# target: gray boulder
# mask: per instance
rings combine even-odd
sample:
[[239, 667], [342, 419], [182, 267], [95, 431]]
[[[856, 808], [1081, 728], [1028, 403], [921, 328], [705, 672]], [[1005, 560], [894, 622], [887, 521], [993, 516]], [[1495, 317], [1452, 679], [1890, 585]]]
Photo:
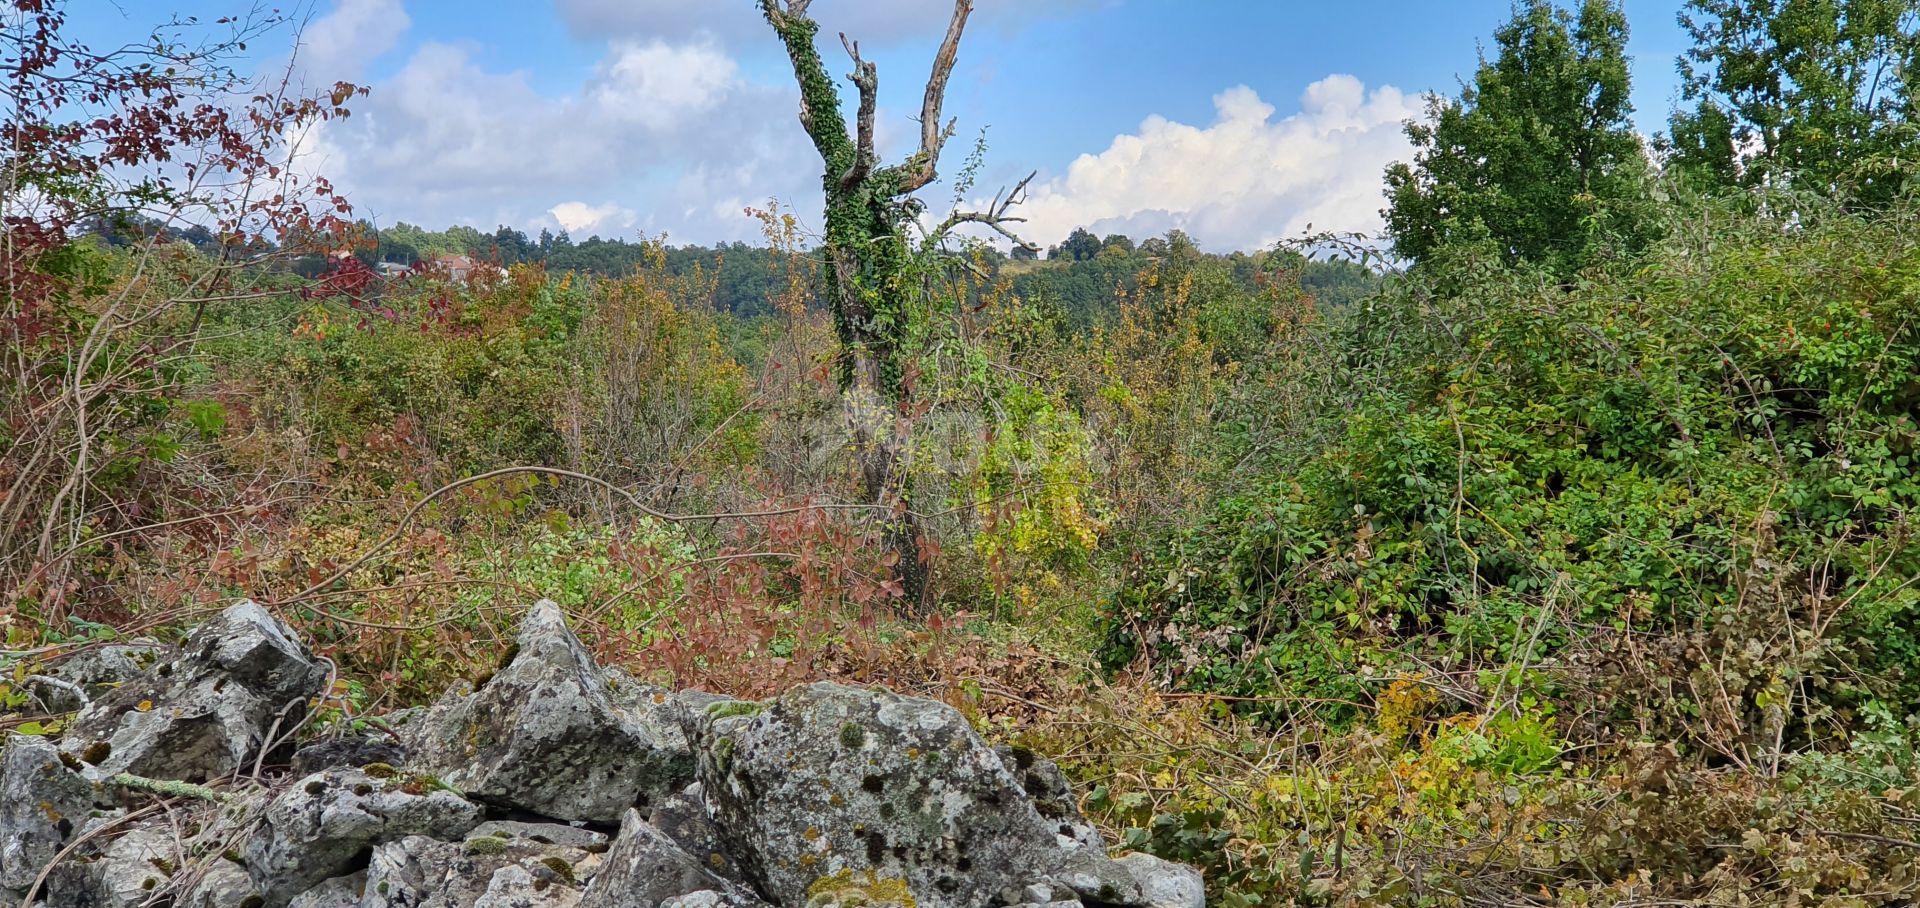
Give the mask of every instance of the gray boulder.
[[455, 840], [482, 822], [482, 808], [447, 790], [428, 790], [433, 781], [413, 775], [378, 778], [359, 770], [339, 770], [316, 774], [296, 782], [269, 802], [246, 850], [246, 867], [268, 908], [286, 905], [290, 899], [327, 879], [350, 872], [357, 858], [370, 846], [416, 836]]
[[38, 736], [9, 735], [0, 757], [0, 890], [25, 890], [66, 843], [72, 834], [86, 825], [103, 794], [96, 784], [79, 770], [82, 765], [73, 755], [63, 753], [52, 743]]
[[1142, 888], [1144, 908], [1205, 908], [1206, 903], [1204, 881], [1199, 871], [1188, 865], [1172, 862], [1144, 853], [1129, 853], [1116, 861], [1131, 874]]
[[367, 872], [363, 870], [353, 874], [328, 879], [295, 897], [289, 904], [287, 908], [359, 908], [367, 882]]
[[137, 640], [123, 644], [108, 644], [81, 650], [64, 658], [37, 676], [29, 678], [28, 689], [49, 712], [64, 713], [80, 710], [94, 698], [103, 694], [113, 686], [136, 678], [158, 659], [165, 647], [155, 641]]
[[571, 908], [583, 904], [581, 887], [598, 872], [602, 855], [584, 849], [504, 835], [505, 830], [497, 829], [491, 835], [470, 835], [462, 842], [447, 842], [414, 835], [380, 846], [373, 854], [360, 904], [364, 908]]
[[759, 891], [784, 906], [831, 898], [830, 904], [898, 902], [908, 897], [921, 908], [973, 908], [999, 903], [1033, 883], [1056, 881], [1086, 897], [1114, 905], [1138, 904], [1140, 893], [1132, 878], [1096, 848], [1063, 845], [1058, 823], [1043, 817], [1006, 763], [978, 737], [959, 712], [938, 702], [820, 682], [793, 690], [763, 706], [721, 703], [685, 715], [702, 785], [724, 845]]
[[670, 701], [664, 693], [602, 671], [566, 625], [559, 606], [544, 600], [533, 607], [523, 623], [511, 660], [473, 693], [450, 692], [429, 713], [408, 724], [413, 765], [436, 774], [475, 799], [559, 819], [617, 822], [626, 808], [664, 798], [691, 781], [691, 757], [679, 735], [665, 738], [653, 713]]
[[683, 850], [669, 837], [643, 820], [638, 811], [630, 809], [598, 875], [588, 884], [581, 908], [653, 908], [670, 899], [684, 897], [701, 892], [712, 892], [722, 905], [744, 907], [761, 903], [747, 891], [713, 872], [706, 863]]
[[1098, 849], [1104, 848], [1099, 832], [1084, 816], [1080, 810], [1070, 782], [1053, 762], [1027, 748], [1002, 746], [994, 749], [1042, 817], [1054, 824], [1056, 834], [1078, 845]]
[[715, 874], [737, 884], [746, 883], [737, 863], [726, 852], [706, 805], [702, 787], [696, 782], [654, 806], [647, 818], [647, 823], [671, 839], [680, 849], [693, 856]]
[[162, 825], [146, 825], [134, 829], [108, 842], [102, 851], [84, 861], [65, 861], [50, 874], [45, 889], [48, 904], [76, 908], [138, 908], [167, 887], [179, 867], [181, 856], [170, 831]]
[[275, 725], [284, 734], [303, 717], [307, 700], [319, 693], [328, 672], [286, 625], [252, 601], [242, 601], [193, 631], [182, 646], [141, 675], [97, 699], [76, 715], [62, 742], [72, 753], [98, 753], [100, 770], [110, 774], [123, 771], [153, 778], [201, 782], [250, 766]]

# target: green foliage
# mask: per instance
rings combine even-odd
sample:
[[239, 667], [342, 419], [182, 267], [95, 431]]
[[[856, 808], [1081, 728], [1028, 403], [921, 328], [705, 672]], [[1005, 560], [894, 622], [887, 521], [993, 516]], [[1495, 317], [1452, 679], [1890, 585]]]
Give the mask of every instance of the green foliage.
[[[1121, 599], [1127, 622], [1152, 622], [1161, 659], [1185, 685], [1239, 695], [1300, 693], [1336, 703], [1326, 713], [1350, 716], [1366, 682], [1414, 663], [1461, 668], [1556, 661], [1555, 683], [1618, 699], [1585, 703], [1575, 721], [1661, 728], [1737, 760], [1754, 758], [1738, 736], [1774, 727], [1789, 747], [1817, 745], [1852, 712], [1880, 703], [1900, 716], [1920, 710], [1912, 626], [1920, 600], [1904, 579], [1920, 569], [1920, 555], [1908, 545], [1907, 515], [1920, 499], [1915, 467], [1920, 376], [1920, 256], [1902, 215], [1868, 223], [1833, 214], [1789, 228], [1716, 210], [1697, 215], [1721, 225], [1707, 244], [1659, 246], [1642, 268], [1563, 289], [1526, 270], [1479, 269], [1472, 281], [1406, 282], [1322, 337], [1336, 351], [1372, 350], [1393, 336], [1396, 351], [1320, 404], [1345, 410], [1341, 429], [1291, 463], [1271, 463], [1216, 500], [1211, 517], [1168, 544], [1158, 573], [1165, 580]], [[1720, 665], [1734, 700], [1660, 687], [1662, 671], [1689, 671], [1680, 651], [1627, 665], [1587, 648], [1635, 634], [1670, 635], [1677, 645], [1755, 653], [1751, 666]], [[1715, 713], [1728, 730], [1687, 729], [1686, 714]], [[1779, 709], [1800, 724], [1782, 728]]]
[[1700, 185], [1797, 188], [1850, 204], [1883, 208], [1911, 186], [1911, 153], [1920, 125], [1920, 4], [1910, 0], [1687, 0], [1679, 19], [1695, 43], [1680, 60], [1687, 108], [1675, 111], [1665, 149], [1673, 169]]
[[1481, 243], [1507, 261], [1531, 262], [1560, 273], [1576, 272], [1610, 247], [1631, 252], [1649, 240], [1650, 220], [1645, 154], [1630, 122], [1626, 18], [1613, 0], [1584, 0], [1574, 16], [1543, 0], [1526, 0], [1495, 34], [1498, 52], [1492, 60], [1483, 59], [1473, 82], [1457, 99], [1434, 98], [1429, 121], [1409, 121], [1406, 130], [1417, 151], [1414, 164], [1396, 163], [1387, 171], [1387, 229], [1398, 255], [1424, 261], [1448, 244]]

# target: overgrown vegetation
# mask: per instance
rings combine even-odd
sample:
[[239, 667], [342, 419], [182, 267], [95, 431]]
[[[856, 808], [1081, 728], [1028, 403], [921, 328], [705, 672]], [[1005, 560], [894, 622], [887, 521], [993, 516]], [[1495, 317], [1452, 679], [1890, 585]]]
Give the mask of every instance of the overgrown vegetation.
[[[1202, 865], [1218, 905], [1903, 906], [1920, 899], [1920, 556], [1910, 538], [1920, 482], [1920, 201], [1914, 198], [1909, 85], [1839, 110], [1865, 60], [1910, 79], [1914, 3], [1694, 2], [1696, 93], [1655, 156], [1627, 129], [1620, 7], [1595, 1], [1571, 11], [1523, 3], [1462, 98], [1438, 102], [1419, 157], [1389, 174], [1393, 263], [1332, 237], [1242, 254], [1204, 254], [1189, 237], [1069, 237], [1044, 259], [958, 241], [862, 272], [864, 246], [908, 236], [905, 220], [848, 238], [858, 279], [832, 293], [883, 289], [890, 336], [886, 429], [900, 492], [876, 503], [859, 424], [847, 417], [848, 301], [824, 290], [840, 264], [778, 206], [757, 213], [766, 244], [724, 251], [600, 240], [607, 267], [572, 264], [555, 238], [359, 226], [305, 206], [127, 187], [56, 143], [7, 150], [8, 178], [58, 201], [52, 216], [8, 198], [0, 575], [0, 725], [21, 734], [57, 731], [27, 681], [43, 665], [111, 637], [162, 636], [241, 595], [258, 599], [300, 626], [339, 670], [321, 714], [344, 725], [495, 670], [527, 600], [553, 597], [603, 658], [652, 681], [758, 696], [815, 677], [885, 684], [956, 703], [992, 735], [1060, 758], [1093, 817], [1131, 846]], [[403, 243], [416, 259], [459, 252], [502, 264], [457, 281], [426, 271], [380, 277]], [[905, 515], [919, 528], [926, 606], [909, 596], [895, 533]], [[58, 10], [11, 5], [6, 41], [60, 34]], [[344, 115], [353, 87], [280, 111], [293, 119]], [[85, 147], [58, 104], [17, 115]], [[1748, 145], [1763, 127], [1777, 130], [1737, 161], [1695, 152]], [[1764, 33], [1779, 52], [1732, 52]], [[866, 186], [859, 205], [904, 202]]]

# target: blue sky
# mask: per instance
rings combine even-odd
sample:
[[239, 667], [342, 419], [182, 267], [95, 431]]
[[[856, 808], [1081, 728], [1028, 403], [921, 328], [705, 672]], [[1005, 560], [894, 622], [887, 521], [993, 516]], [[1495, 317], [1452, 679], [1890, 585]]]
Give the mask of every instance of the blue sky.
[[[795, 92], [779, 46], [748, 0], [315, 0], [295, 68], [315, 86], [346, 78], [374, 88], [351, 117], [302, 142], [305, 163], [333, 177], [362, 211], [383, 223], [570, 228], [577, 236], [661, 233], [689, 243], [753, 237], [756, 227], [740, 210], [777, 197], [805, 219], [819, 210], [816, 163], [793, 116]], [[1181, 226], [1213, 248], [1259, 246], [1306, 228], [1376, 230], [1381, 168], [1407, 154], [1398, 121], [1418, 113], [1423, 91], [1454, 91], [1511, 7], [1507, 0], [1280, 2], [1145, 0], [977, 0], [946, 108], [960, 123], [943, 171], [953, 173], [983, 127], [989, 147], [982, 192], [1037, 169], [1028, 235], [1054, 243], [1075, 225], [1143, 235]], [[825, 38], [844, 28], [880, 67], [882, 149], [903, 154], [914, 140], [920, 88], [950, 0], [814, 0]], [[1638, 125], [1649, 134], [1662, 126], [1676, 90], [1674, 57], [1684, 46], [1673, 0], [1629, 0]], [[138, 34], [175, 11], [211, 19], [249, 2], [94, 0], [74, 18], [97, 43]], [[843, 52], [823, 47], [836, 74], [846, 70]], [[934, 189], [929, 203], [949, 205], [952, 189]], [[296, 37], [289, 28], [272, 52], [284, 54]]]

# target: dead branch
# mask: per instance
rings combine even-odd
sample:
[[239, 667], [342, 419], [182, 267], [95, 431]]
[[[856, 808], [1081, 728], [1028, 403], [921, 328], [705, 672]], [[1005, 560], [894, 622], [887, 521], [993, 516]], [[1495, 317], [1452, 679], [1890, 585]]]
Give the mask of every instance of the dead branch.
[[851, 190], [867, 178], [877, 157], [874, 145], [874, 119], [877, 102], [877, 69], [874, 63], [861, 59], [858, 42], [841, 33], [839, 38], [854, 64], [854, 70], [848, 77], [858, 89], [859, 101], [856, 122], [857, 134], [853, 160], [841, 178], [842, 187]]
[[921, 117], [922, 138], [920, 151], [910, 163], [902, 188], [903, 192], [910, 193], [930, 183], [936, 178], [938, 158], [945, 141], [953, 134], [954, 124], [951, 120], [942, 128], [941, 121], [944, 93], [957, 57], [957, 51], [966, 22], [972, 10], [973, 0], [955, 0], [954, 12], [944, 39], [934, 60], [924, 96]]
[[1031, 172], [1010, 189], [998, 192], [985, 211], [969, 212], [955, 211], [948, 216], [930, 236], [936, 241], [961, 223], [974, 223], [986, 226], [1012, 242], [1018, 247], [1037, 252], [1041, 247], [1018, 236], [1006, 225], [1025, 222], [1025, 218], [1013, 216], [1009, 212], [1025, 201], [1028, 187], [1037, 172]]

